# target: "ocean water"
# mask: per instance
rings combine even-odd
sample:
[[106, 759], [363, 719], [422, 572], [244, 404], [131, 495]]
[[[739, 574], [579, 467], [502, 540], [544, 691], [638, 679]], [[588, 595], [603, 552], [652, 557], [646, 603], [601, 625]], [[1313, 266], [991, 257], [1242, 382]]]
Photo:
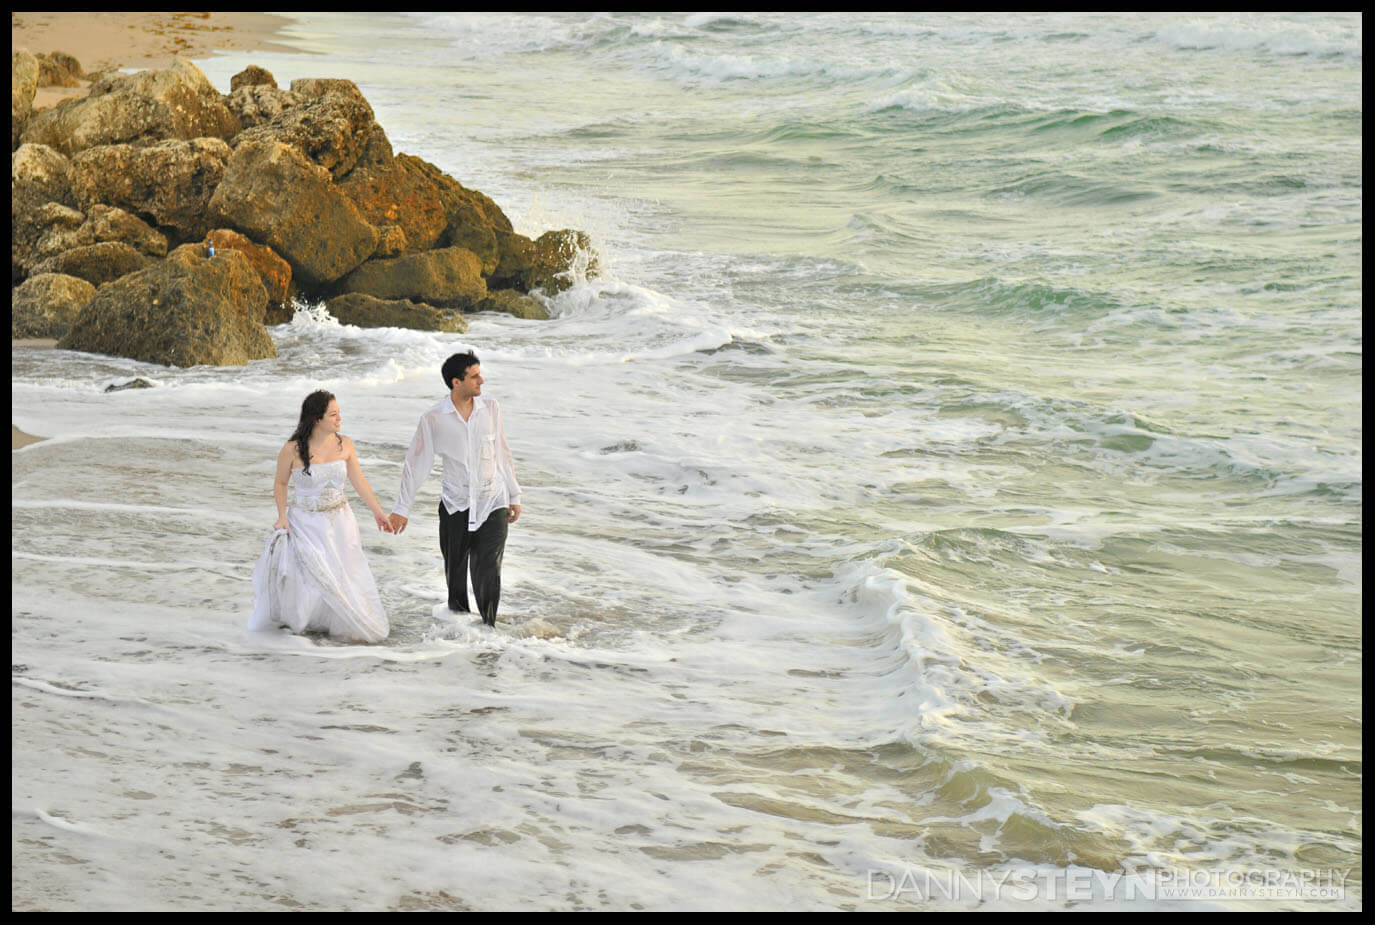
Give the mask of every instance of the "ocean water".
[[[497, 200], [523, 234], [574, 226], [592, 233], [604, 272], [553, 299], [550, 322], [476, 315], [466, 336], [342, 326], [312, 305], [271, 331], [280, 356], [241, 367], [178, 369], [55, 350], [12, 349], [13, 423], [49, 439], [12, 453], [12, 904], [19, 909], [520, 909], [1361, 908], [1362, 21], [1359, 15], [844, 15], [296, 14], [282, 38], [304, 54], [231, 54], [198, 62], [217, 87], [252, 62], [278, 77], [339, 76], [358, 82], [398, 151], [419, 155]], [[384, 507], [420, 412], [443, 394], [438, 364], [472, 346], [505, 413], [526, 507], [508, 543], [498, 630], [444, 617], [432, 476], [404, 536], [364, 535], [394, 635], [378, 648], [246, 633], [251, 570], [273, 521], [272, 462], [309, 390], [331, 389]], [[1143, 887], [1181, 875], [1307, 886], [1258, 901], [1198, 888], [1185, 903]], [[156, 388], [104, 393], [138, 375]]]

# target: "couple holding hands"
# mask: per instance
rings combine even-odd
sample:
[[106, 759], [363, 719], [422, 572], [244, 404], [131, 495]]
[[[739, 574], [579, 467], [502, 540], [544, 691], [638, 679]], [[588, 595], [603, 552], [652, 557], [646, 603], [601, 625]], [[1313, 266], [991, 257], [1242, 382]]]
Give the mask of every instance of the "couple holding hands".
[[[471, 569], [475, 602], [484, 623], [494, 627], [500, 594], [500, 573], [508, 526], [520, 517], [520, 493], [498, 403], [481, 395], [483, 380], [477, 355], [469, 351], [448, 357], [441, 370], [449, 394], [423, 414], [405, 458], [393, 513], [385, 515], [363, 473], [353, 442], [340, 433], [342, 419], [336, 398], [321, 390], [306, 397], [296, 431], [279, 453], [273, 491], [279, 518], [253, 573], [255, 602], [248, 630], [261, 631], [284, 625], [296, 633], [323, 632], [339, 640], [376, 643], [386, 639], [390, 627], [370, 569], [363, 555], [357, 523], [344, 492], [344, 482], [350, 483], [372, 512], [379, 530], [399, 534], [406, 529], [411, 504], [439, 455], [443, 462], [439, 533], [451, 612], [469, 612], [467, 580]], [[288, 485], [294, 485], [295, 497], [288, 505]]]

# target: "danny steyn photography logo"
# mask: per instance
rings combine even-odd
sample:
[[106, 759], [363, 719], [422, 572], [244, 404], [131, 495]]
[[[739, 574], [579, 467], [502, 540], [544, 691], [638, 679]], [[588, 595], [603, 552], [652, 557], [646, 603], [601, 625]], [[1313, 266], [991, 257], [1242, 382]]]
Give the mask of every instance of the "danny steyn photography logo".
[[1153, 869], [1111, 872], [1088, 868], [1041, 868], [1028, 866], [987, 870], [869, 869], [867, 876], [867, 899], [877, 901], [916, 902], [973, 902], [1006, 901], [1017, 902], [1118, 900], [1123, 901], [1225, 901], [1230, 900], [1343, 901], [1350, 869]]

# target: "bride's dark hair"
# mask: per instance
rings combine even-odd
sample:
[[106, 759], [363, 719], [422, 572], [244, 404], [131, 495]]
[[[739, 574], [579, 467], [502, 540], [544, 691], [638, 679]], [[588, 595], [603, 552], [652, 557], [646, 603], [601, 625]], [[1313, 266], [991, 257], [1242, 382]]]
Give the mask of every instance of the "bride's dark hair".
[[296, 443], [304, 466], [303, 471], [308, 474], [310, 469], [308, 440], [316, 423], [322, 420], [328, 409], [330, 402], [335, 400], [335, 396], [327, 391], [319, 390], [308, 395], [303, 402], [297, 428], [290, 439]]

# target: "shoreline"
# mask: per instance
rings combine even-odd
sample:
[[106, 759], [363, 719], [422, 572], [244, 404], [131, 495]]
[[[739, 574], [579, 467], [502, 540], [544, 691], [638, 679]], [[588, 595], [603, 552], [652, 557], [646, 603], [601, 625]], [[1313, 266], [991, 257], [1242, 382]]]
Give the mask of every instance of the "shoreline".
[[195, 59], [209, 57], [219, 51], [249, 51], [260, 50], [301, 53], [298, 49], [273, 40], [293, 20], [276, 14], [249, 12], [11, 12], [12, 47], [36, 53], [61, 51], [76, 57], [87, 75], [111, 69], [169, 67], [174, 57]]
[[[47, 438], [26, 433], [12, 424], [12, 452], [21, 448], [43, 440]], [[22, 338], [12, 340], [12, 347], [21, 347], [45, 349], [54, 349], [58, 340], [43, 338]]]
[[305, 53], [274, 39], [293, 20], [276, 14], [249, 12], [11, 12], [12, 50], [25, 49], [35, 54], [59, 51], [75, 56], [86, 75], [79, 87], [39, 87], [33, 103], [35, 112], [69, 99], [87, 94], [92, 78], [108, 70], [169, 67], [174, 58], [203, 59], [222, 51], [265, 51]]
[[12, 452], [21, 448], [46, 439], [47, 438], [32, 435], [22, 431], [12, 424]]

